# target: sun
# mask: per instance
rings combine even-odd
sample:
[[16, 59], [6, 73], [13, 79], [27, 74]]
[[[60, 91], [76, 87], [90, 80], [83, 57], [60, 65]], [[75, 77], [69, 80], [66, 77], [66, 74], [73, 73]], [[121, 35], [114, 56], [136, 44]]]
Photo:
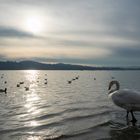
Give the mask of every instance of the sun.
[[43, 29], [43, 25], [42, 18], [38, 16], [32, 16], [34, 15], [27, 17], [26, 18], [24, 21], [24, 26], [25, 30], [28, 30], [26, 31], [31, 32], [35, 34], [40, 33]]

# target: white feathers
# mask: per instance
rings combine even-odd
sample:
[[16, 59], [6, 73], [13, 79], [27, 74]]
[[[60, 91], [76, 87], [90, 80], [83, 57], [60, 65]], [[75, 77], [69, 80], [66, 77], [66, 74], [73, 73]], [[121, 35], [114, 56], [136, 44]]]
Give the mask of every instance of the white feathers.
[[[111, 91], [113, 92], [109, 92], [109, 98], [111, 98], [114, 104], [129, 111], [140, 111], [140, 92], [134, 90], [124, 89], [121, 90], [119, 89], [114, 90], [116, 89], [112, 90]], [[115, 81], [114, 84], [116, 84]]]

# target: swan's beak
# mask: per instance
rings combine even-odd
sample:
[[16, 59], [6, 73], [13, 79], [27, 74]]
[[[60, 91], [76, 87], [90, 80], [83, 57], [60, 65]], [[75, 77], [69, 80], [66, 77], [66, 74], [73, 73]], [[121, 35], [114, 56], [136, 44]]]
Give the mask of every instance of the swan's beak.
[[111, 86], [109, 84], [108, 90], [112, 89], [111, 88]]

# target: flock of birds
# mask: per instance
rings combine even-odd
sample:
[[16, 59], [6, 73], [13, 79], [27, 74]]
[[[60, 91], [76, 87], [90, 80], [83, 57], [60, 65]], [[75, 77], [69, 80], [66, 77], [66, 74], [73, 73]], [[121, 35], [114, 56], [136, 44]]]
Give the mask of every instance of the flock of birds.
[[[17, 83], [16, 87], [21, 87], [21, 85], [26, 84], [22, 81], [18, 82], [20, 83]], [[5, 89], [0, 89], [0, 93], [5, 93], [6, 95], [7, 91], [7, 88], [3, 88]], [[26, 86], [24, 87], [25, 91], [29, 91], [30, 87], [29, 89], [29, 86]], [[45, 80], [44, 84], [48, 84], [48, 79], [47, 78], [43, 79]], [[4, 74], [2, 74], [1, 77], [2, 80], [4, 78]], [[7, 81], [4, 81], [4, 84], [7, 84]], [[36, 81], [39, 82], [39, 81], [40, 80]], [[45, 75], [46, 77], [46, 74]], [[38, 79], [39, 79], [39, 78], [38, 77]]]
[[[3, 93], [7, 93], [7, 88], [3, 89], [0, 89], [1, 94], [3, 91]], [[1, 77], [2, 80], [4, 78], [4, 74], [2, 74]], [[8, 81], [4, 81], [5, 85], [7, 82]]]
[[72, 80], [68, 80], [68, 84], [69, 84], [73, 83], [71, 82], [74, 81], [79, 79], [79, 74], [78, 76], [72, 79]]
[[[126, 110], [127, 114], [126, 115], [127, 122], [129, 122], [128, 116], [129, 118], [129, 113], [131, 113], [132, 118], [131, 123], [132, 121], [133, 126], [135, 126], [135, 124], [137, 121], [135, 117], [133, 112], [136, 111], [140, 111], [140, 92], [138, 91], [133, 90], [129, 89], [120, 89], [120, 84], [117, 80], [113, 80], [116, 78], [114, 77], [112, 77], [112, 81], [109, 83], [108, 92], [109, 90], [108, 95], [110, 99], [111, 99], [114, 104]], [[69, 85], [70, 83], [71, 85], [72, 81], [74, 81], [79, 79], [79, 75], [77, 76], [76, 77], [72, 79], [67, 81]], [[3, 89], [0, 89], [0, 92], [3, 93], [7, 93], [7, 88]], [[20, 85], [24, 84], [23, 80], [22, 82], [17, 83], [17, 87], [20, 87]], [[44, 84], [47, 84], [48, 82], [47, 78], [45, 79], [43, 80], [45, 80]], [[29, 90], [29, 87], [24, 87], [26, 92], [27, 91]], [[2, 78], [5, 76], [2, 74], [1, 78]], [[3, 82], [6, 84], [7, 82], [8, 81]], [[115, 88], [113, 88], [114, 86], [115, 84]], [[96, 80], [96, 78], [93, 79]], [[38, 80], [37, 82], [39, 82]]]
[[[77, 76], [71, 80], [68, 80], [68, 84], [69, 84], [73, 83], [71, 82], [74, 81], [79, 79], [79, 75]], [[3, 89], [0, 89], [0, 93], [7, 93], [7, 88]], [[20, 86], [24, 84], [24, 82], [22, 81], [18, 83], [17, 84], [16, 86], [18, 87], [22, 87]], [[43, 79], [45, 80], [44, 84], [48, 84], [48, 79], [47, 78]], [[25, 86], [24, 89], [25, 87], [25, 91], [29, 91], [29, 87]], [[5, 78], [4, 77], [4, 74], [2, 74], [1, 79]], [[7, 81], [4, 81], [5, 84], [7, 84]], [[37, 80], [37, 84], [39, 81], [40, 80]], [[47, 75], [46, 73], [45, 76]], [[39, 79], [39, 78], [38, 77], [38, 79]], [[94, 78], [94, 80], [95, 80], [95, 79]]]
[[[17, 85], [17, 87], [21, 87], [19, 86], [24, 84], [24, 82], [19, 82]], [[26, 86], [24, 87], [26, 92], [27, 91], [29, 90], [29, 87]]]

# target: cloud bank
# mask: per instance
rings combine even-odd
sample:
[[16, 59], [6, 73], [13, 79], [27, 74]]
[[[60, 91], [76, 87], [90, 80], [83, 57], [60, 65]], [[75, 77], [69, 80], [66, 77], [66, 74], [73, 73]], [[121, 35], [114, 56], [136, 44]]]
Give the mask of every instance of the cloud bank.
[[[139, 27], [140, 23], [140, 0], [131, 1], [133, 0], [116, 0], [118, 1], [110, 0], [68, 0], [18, 0], [1, 0], [0, 11], [0, 60], [7, 59], [34, 59], [40, 61], [50, 62], [50, 61], [88, 64], [95, 65], [122, 65], [140, 65], [140, 39], [140, 31]], [[35, 34], [26, 28], [23, 23], [25, 23], [27, 18], [33, 17], [38, 17], [43, 26], [42, 32]], [[34, 28], [38, 28], [35, 25]], [[37, 37], [41, 35], [41, 38]]]

